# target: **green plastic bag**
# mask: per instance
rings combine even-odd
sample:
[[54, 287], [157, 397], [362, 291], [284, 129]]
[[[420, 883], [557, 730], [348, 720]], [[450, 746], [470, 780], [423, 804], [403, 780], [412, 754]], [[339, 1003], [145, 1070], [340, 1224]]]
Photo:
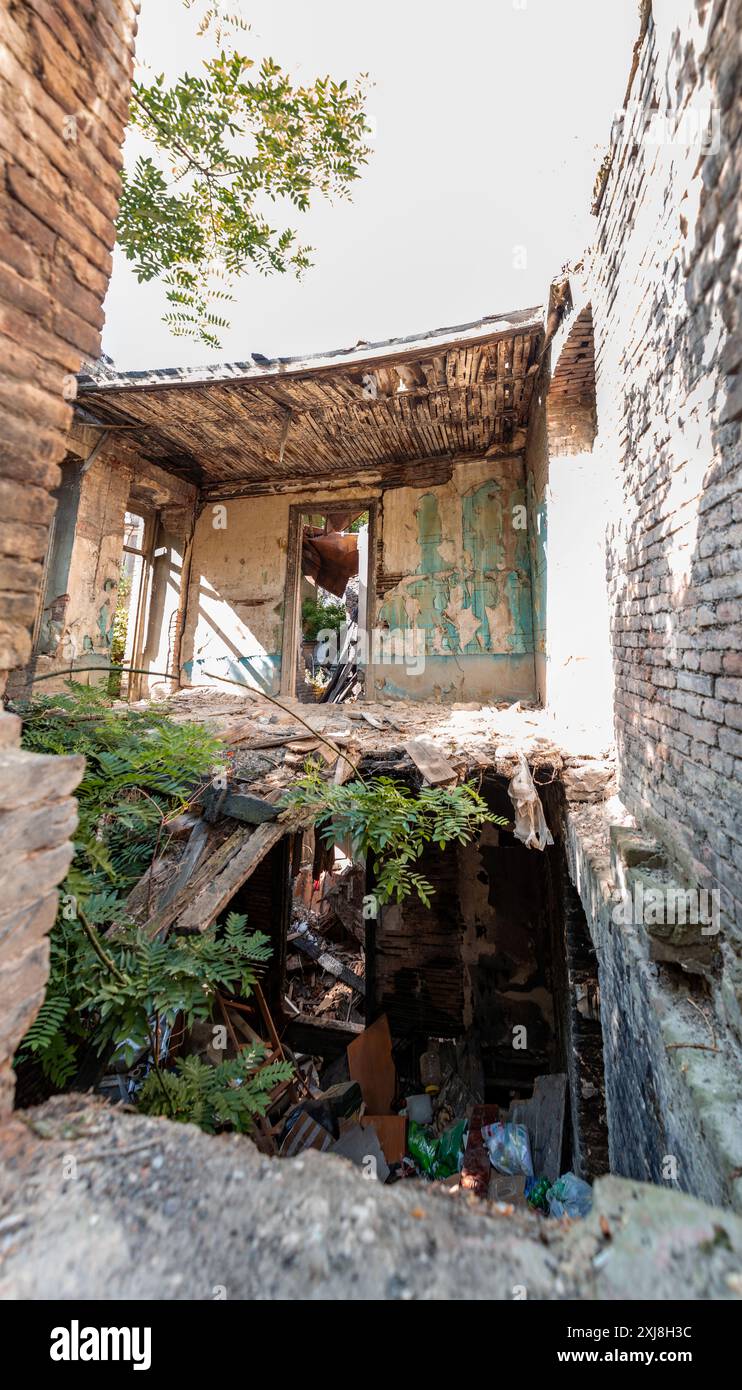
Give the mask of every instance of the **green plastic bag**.
[[432, 1175], [433, 1166], [436, 1158], [438, 1142], [433, 1130], [414, 1121], [410, 1121], [408, 1125], [408, 1151], [419, 1167], [425, 1172]]
[[421, 1169], [435, 1179], [440, 1180], [457, 1173], [459, 1165], [458, 1161], [467, 1121], [463, 1120], [455, 1122], [438, 1137], [431, 1127], [411, 1121], [408, 1126], [408, 1151]]
[[466, 1127], [466, 1120], [460, 1120], [448, 1127], [440, 1136], [438, 1142], [437, 1164], [434, 1176], [440, 1179], [453, 1175], [459, 1170], [459, 1156], [463, 1146], [463, 1138]]

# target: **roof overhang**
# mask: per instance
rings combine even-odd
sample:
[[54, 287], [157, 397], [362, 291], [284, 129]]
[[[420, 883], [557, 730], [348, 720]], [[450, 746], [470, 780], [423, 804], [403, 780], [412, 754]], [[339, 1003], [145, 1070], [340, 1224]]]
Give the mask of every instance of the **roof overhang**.
[[173, 369], [119, 374], [106, 370], [80, 375], [77, 407], [79, 423], [108, 428], [123, 452], [151, 461], [175, 474], [199, 481], [206, 490], [286, 486], [287, 480], [309, 481], [385, 471], [414, 461], [476, 456], [513, 449], [526, 425], [544, 337], [543, 309], [533, 308], [408, 338], [357, 344], [354, 348], [308, 357], [268, 361], [254, 356], [247, 362], [200, 369]]

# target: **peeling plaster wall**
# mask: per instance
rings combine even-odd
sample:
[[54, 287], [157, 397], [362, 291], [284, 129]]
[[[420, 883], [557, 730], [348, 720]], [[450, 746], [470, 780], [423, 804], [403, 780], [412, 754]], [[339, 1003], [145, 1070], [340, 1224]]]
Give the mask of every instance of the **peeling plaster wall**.
[[526, 448], [527, 510], [529, 545], [533, 598], [533, 624], [535, 676], [539, 701], [544, 706], [547, 702], [547, 616], [548, 612], [547, 591], [548, 520], [547, 489], [549, 474], [549, 460], [546, 409], [544, 397], [544, 380], [540, 379], [532, 402]]
[[207, 503], [200, 516], [195, 529], [181, 672], [188, 683], [209, 685], [208, 672], [273, 692], [279, 689], [284, 591], [286, 575], [288, 504], [285, 498], [263, 497], [236, 500], [214, 507]]
[[404, 647], [412, 659], [375, 661], [373, 674], [376, 695], [448, 699], [535, 698], [530, 562], [526, 521], [525, 467], [521, 455], [454, 466], [450, 481], [424, 490], [407, 486], [384, 492], [380, 530], [381, 555], [377, 578], [378, 599], [377, 620], [380, 628], [399, 634], [399, 656]]
[[[525, 470], [521, 455], [452, 466], [450, 481], [435, 486], [386, 488], [380, 495], [375, 574], [378, 597], [367, 689], [377, 697], [464, 699], [533, 698], [535, 694], [530, 575], [525, 505]], [[380, 490], [359, 485], [297, 494], [243, 498], [204, 507], [195, 530], [182, 665], [186, 682], [208, 684], [208, 671], [276, 693], [280, 683], [290, 506], [302, 505], [315, 512], [346, 499], [373, 498]], [[389, 648], [393, 633], [400, 634], [398, 643]]]

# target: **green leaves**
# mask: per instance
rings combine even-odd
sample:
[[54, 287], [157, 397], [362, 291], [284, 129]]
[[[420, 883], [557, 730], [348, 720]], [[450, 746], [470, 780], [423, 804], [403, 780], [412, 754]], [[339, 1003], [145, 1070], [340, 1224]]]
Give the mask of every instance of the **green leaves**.
[[331, 843], [350, 837], [356, 852], [371, 855], [376, 880], [374, 891], [381, 902], [400, 901], [415, 893], [425, 906], [429, 906], [434, 887], [415, 867], [427, 845], [434, 844], [442, 850], [450, 843], [466, 843], [481, 825], [488, 823], [506, 825], [507, 821], [492, 814], [473, 785], [464, 784], [451, 788], [424, 788], [415, 796], [400, 782], [383, 776], [368, 782], [353, 781], [340, 786], [324, 781], [317, 770], [312, 769], [284, 796], [284, 805], [312, 812], [326, 842]]
[[275, 228], [267, 218], [267, 205], [287, 202], [299, 212], [306, 211], [315, 192], [327, 197], [345, 197], [369, 155], [364, 79], [336, 82], [326, 76], [307, 86], [297, 86], [270, 57], [255, 70], [254, 61], [231, 46], [222, 23], [220, 52], [204, 62], [199, 74], [184, 74], [170, 87], [161, 74], [149, 83], [134, 82], [130, 121], [152, 146], [152, 153], [138, 157], [132, 170], [125, 170], [117, 226], [118, 238], [140, 281], [163, 280], [170, 309], [165, 319], [174, 334], [194, 337], [211, 347], [219, 347], [218, 331], [229, 323], [210, 306], [229, 301], [231, 280], [253, 266], [262, 273], [301, 273], [310, 265], [309, 248], [300, 245], [293, 227]]
[[217, 988], [249, 997], [259, 968], [270, 959], [271, 945], [264, 933], [248, 931], [245, 915], [233, 913], [201, 934], [154, 940], [127, 918], [126, 893], [167, 842], [167, 818], [180, 811], [223, 758], [223, 746], [198, 725], [177, 724], [153, 712], [113, 714], [101, 692], [70, 683], [70, 694], [37, 699], [25, 712], [23, 745], [40, 751], [85, 752], [87, 768], [79, 790], [80, 812], [75, 859], [61, 890], [60, 911], [51, 934], [51, 974], [45, 1002], [21, 1045], [19, 1059], [35, 1058], [55, 1088], [67, 1087], [78, 1071], [80, 1048], [92, 1044], [99, 1053], [113, 1050], [117, 1065], [131, 1066], [144, 1051], [155, 1061], [140, 1093], [145, 1109], [198, 1123], [210, 1131], [230, 1125], [241, 1131], [250, 1127], [253, 1115], [265, 1113], [268, 1091], [294, 1072], [283, 1062], [257, 1070], [264, 1054], [257, 1048], [213, 1069], [192, 1057], [178, 1064], [177, 1074], [161, 1070], [159, 1054], [163, 1030], [181, 1021], [186, 1028], [213, 1017]]
[[293, 1067], [288, 1062], [276, 1062], [260, 1067], [266, 1052], [264, 1046], [256, 1046], [240, 1052], [237, 1058], [225, 1061], [214, 1067], [193, 1056], [177, 1060], [175, 1071], [149, 1073], [140, 1092], [140, 1108], [149, 1114], [164, 1115], [177, 1121], [196, 1123], [209, 1134], [227, 1126], [243, 1134], [253, 1127], [255, 1117], [263, 1115], [267, 1109], [269, 1093], [282, 1081], [289, 1080], [293, 1074]]
[[265, 962], [271, 954], [268, 938], [259, 932], [247, 933], [245, 917], [231, 913], [223, 932], [215, 926], [196, 936], [172, 936], [163, 941], [152, 940], [135, 927], [122, 928], [106, 939], [106, 947], [123, 979], [106, 970], [99, 962], [93, 965], [86, 981], [86, 1006], [101, 1018], [94, 1038], [100, 1051], [110, 1041], [123, 1051], [128, 1063], [137, 1048], [127, 1048], [128, 1039], [146, 1039], [156, 1017], [161, 1026], [172, 1026], [180, 1015], [187, 1027], [211, 1017], [217, 986], [247, 996], [256, 979], [253, 967]]
[[327, 630], [338, 632], [343, 624], [347, 622], [347, 611], [344, 604], [320, 601], [307, 597], [302, 601], [302, 631], [305, 640], [309, 642], [315, 641], [320, 631]]

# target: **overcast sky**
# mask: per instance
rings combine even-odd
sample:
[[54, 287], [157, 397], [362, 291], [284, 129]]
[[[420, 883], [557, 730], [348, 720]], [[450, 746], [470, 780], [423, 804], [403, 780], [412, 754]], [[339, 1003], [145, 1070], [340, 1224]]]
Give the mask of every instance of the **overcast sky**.
[[[638, 26], [638, 0], [420, 0], [375, 0], [370, 6], [348, 0], [241, 0], [252, 30], [239, 44], [253, 58], [269, 54], [301, 81], [329, 72], [336, 79], [367, 71], [373, 84], [367, 106], [375, 127], [372, 156], [348, 203], [317, 200], [310, 213], [292, 219], [301, 240], [314, 246], [314, 266], [303, 277], [250, 275], [241, 279], [220, 352], [171, 336], [161, 321], [163, 293], [156, 285], [140, 285], [118, 251], [107, 302], [103, 347], [121, 370], [245, 359], [253, 350], [269, 356], [297, 355], [432, 329], [544, 302], [548, 284], [563, 263], [579, 255], [593, 233], [589, 207], [594, 174], [607, 145], [613, 113], [621, 106]], [[179, 0], [142, 0], [137, 58], [154, 72], [196, 71], [209, 43], [195, 36], [196, 20]]]

